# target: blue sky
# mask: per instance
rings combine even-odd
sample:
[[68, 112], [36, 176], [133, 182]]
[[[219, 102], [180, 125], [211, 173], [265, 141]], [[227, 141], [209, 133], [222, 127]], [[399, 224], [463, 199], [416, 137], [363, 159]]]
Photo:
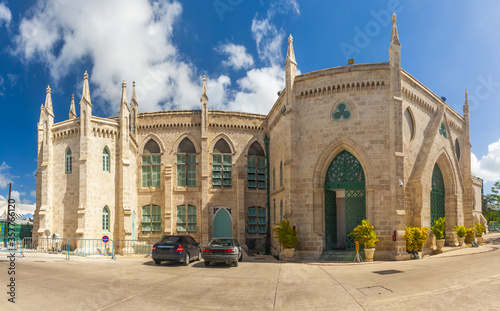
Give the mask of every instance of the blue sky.
[[284, 87], [283, 67], [288, 35], [293, 34], [295, 54], [300, 72], [304, 73], [347, 64], [348, 58], [354, 58], [356, 63], [387, 62], [391, 29], [390, 16], [394, 10], [398, 16], [398, 27], [402, 49], [402, 67], [438, 95], [447, 97], [447, 103], [462, 115], [465, 88], [469, 89], [469, 103], [471, 107], [472, 170], [486, 181], [485, 188], [487, 193], [494, 182], [500, 180], [500, 124], [497, 120], [500, 112], [500, 17], [500, 2], [494, 0], [477, 2], [461, 0], [449, 1], [414, 0], [404, 1], [318, 1], [284, 0], [280, 1], [198, 0], [175, 1], [171, 0], [94, 0], [84, 1], [60, 0], [26, 1], [0, 0], [0, 129], [3, 134], [0, 140], [0, 200], [8, 195], [7, 183], [13, 182], [14, 196], [18, 202], [34, 203], [34, 198], [37, 147], [36, 128], [47, 85], [51, 85], [55, 122], [67, 120], [72, 94], [76, 94], [74, 102], [79, 103], [84, 70], [89, 71], [93, 111], [96, 116], [106, 117], [118, 114], [122, 80], [136, 81], [140, 112], [164, 109], [199, 109], [203, 74], [207, 76], [209, 108], [253, 112], [266, 114], [274, 103], [277, 91]]

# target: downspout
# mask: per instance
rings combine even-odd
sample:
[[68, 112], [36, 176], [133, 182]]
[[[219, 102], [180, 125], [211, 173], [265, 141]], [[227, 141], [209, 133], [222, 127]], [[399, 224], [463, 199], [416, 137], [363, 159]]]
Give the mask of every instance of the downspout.
[[271, 254], [271, 226], [270, 199], [270, 171], [269, 150], [269, 138], [267, 135], [264, 137], [265, 147], [266, 159], [267, 181], [267, 185], [266, 189], [267, 193], [267, 225], [268, 229], [267, 231], [266, 242], [265, 251], [267, 255]]

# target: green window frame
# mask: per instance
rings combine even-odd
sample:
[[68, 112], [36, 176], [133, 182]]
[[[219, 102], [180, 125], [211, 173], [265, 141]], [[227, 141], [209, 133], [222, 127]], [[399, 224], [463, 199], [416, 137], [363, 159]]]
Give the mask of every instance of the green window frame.
[[72, 173], [72, 153], [70, 148], [67, 148], [65, 155], [65, 173], [67, 174]]
[[276, 204], [274, 201], [273, 205], [274, 217], [274, 223], [276, 223]]
[[273, 167], [273, 190], [277, 189], [276, 188], [276, 174], [275, 167]]
[[196, 150], [192, 142], [188, 138], [184, 138], [181, 142], [178, 147], [177, 154], [177, 161], [176, 165], [177, 169], [177, 187], [196, 187]]
[[284, 163], [280, 162], [280, 186], [283, 186], [283, 164]]
[[158, 144], [154, 139], [150, 139], [144, 148], [144, 153], [140, 156], [142, 156], [142, 187], [161, 187], [161, 165], [162, 167], [161, 158], [162, 153]]
[[110, 172], [110, 152], [107, 146], [105, 146], [103, 150], [103, 172]]
[[266, 161], [265, 157], [253, 156], [248, 156], [247, 169], [248, 188], [266, 189]]
[[161, 206], [155, 205], [146, 205], [142, 207], [142, 226], [141, 230], [144, 232], [160, 232], [161, 230]]
[[102, 211], [102, 231], [110, 232], [109, 231], [110, 212], [108, 206], [105, 206]]
[[283, 221], [283, 201], [280, 201], [280, 221]]
[[197, 210], [195, 206], [191, 205], [178, 205], [177, 208], [177, 232], [197, 232]]
[[232, 154], [224, 154], [220, 153], [218, 154], [213, 154], [212, 175], [212, 185], [215, 186], [228, 187], [232, 186], [232, 167], [233, 169], [232, 160]]
[[249, 208], [248, 209], [248, 232], [256, 234], [267, 233], [266, 209], [267, 208], [259, 207], [251, 207]]

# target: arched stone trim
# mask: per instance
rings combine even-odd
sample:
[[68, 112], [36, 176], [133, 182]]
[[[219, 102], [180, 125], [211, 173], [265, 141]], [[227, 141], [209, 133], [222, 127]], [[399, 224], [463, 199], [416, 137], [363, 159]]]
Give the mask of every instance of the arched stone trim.
[[259, 137], [255, 136], [253, 138], [249, 140], [243, 151], [243, 155], [247, 155], [250, 147], [254, 142], [258, 142], [264, 151], [265, 154], [266, 150], [264, 140]]
[[212, 141], [209, 148], [209, 153], [212, 153], [214, 149], [215, 145], [220, 139], [224, 139], [227, 143], [231, 149], [231, 150], [233, 157], [236, 153], [236, 150], [233, 142], [225, 133], [221, 133], [217, 135]]
[[[333, 96], [329, 104], [331, 108], [330, 111], [330, 122], [348, 121], [354, 119], [359, 119], [359, 112], [357, 104], [356, 104], [354, 99], [347, 94], [338, 94], [334, 96]], [[335, 120], [334, 121], [333, 114], [337, 109], [337, 107], [340, 102], [344, 102], [347, 104], [347, 108], [351, 113], [351, 115], [349, 119], [345, 119]]]
[[165, 147], [163, 143], [159, 137], [156, 134], [152, 133], [151, 133], [146, 136], [146, 137], [142, 139], [139, 145], [139, 153], [142, 154], [144, 150], [145, 145], [149, 142], [150, 139], [153, 139], [158, 145], [160, 147], [161, 153], [165, 153], [166, 151]]
[[200, 142], [195, 136], [188, 132], [184, 132], [186, 133], [181, 134], [178, 138], [172, 145], [173, 146], [172, 150], [175, 154], [177, 152], [179, 145], [184, 139], [184, 138], [188, 138], [193, 144], [195, 148], [197, 154], [201, 153], [201, 144]]
[[[403, 119], [407, 109], [409, 113], [412, 120], [413, 132], [413, 134], [409, 142], [407, 143], [412, 143], [415, 139], [417, 135], [418, 131], [417, 130], [417, 125], [415, 116], [410, 106], [409, 105], [405, 107], [403, 111]], [[403, 122], [406, 122], [406, 120], [403, 120]]]
[[368, 186], [373, 184], [373, 177], [371, 173], [371, 168], [370, 157], [363, 151], [363, 147], [355, 142], [351, 139], [344, 136], [333, 141], [327, 146], [324, 149], [318, 158], [313, 174], [313, 187], [316, 189], [320, 189], [324, 188], [325, 178], [328, 167], [337, 154], [344, 150], [348, 151], [358, 159], [363, 169], [365, 176], [365, 184]]

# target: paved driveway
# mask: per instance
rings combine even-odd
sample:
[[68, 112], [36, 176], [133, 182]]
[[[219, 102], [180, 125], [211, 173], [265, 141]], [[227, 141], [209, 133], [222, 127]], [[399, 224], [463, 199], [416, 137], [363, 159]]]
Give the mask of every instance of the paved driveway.
[[122, 257], [115, 261], [108, 259], [73, 258], [68, 262], [61, 256], [31, 254], [22, 259], [16, 258], [16, 304], [9, 303], [6, 293], [9, 263], [3, 253], [0, 258], [0, 279], [5, 288], [0, 295], [0, 310], [451, 310], [500, 310], [500, 233], [489, 237], [492, 243], [477, 249], [466, 248], [423, 259], [403, 262], [382, 262], [354, 264], [308, 263], [280, 263], [270, 258], [244, 261], [237, 267], [229, 267], [221, 264], [207, 267], [201, 262], [193, 262], [188, 267], [165, 263], [157, 267], [149, 258], [134, 257]]

